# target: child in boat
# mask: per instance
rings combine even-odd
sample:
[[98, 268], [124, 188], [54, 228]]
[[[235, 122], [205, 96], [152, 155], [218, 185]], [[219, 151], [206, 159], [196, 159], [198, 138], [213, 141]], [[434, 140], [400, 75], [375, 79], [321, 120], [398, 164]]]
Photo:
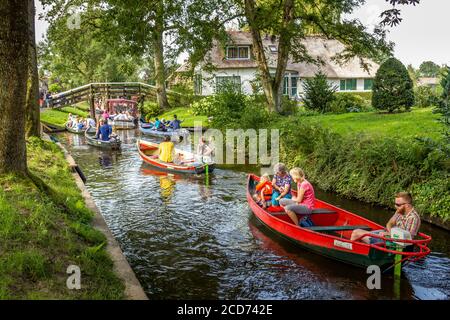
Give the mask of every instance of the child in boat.
[[258, 202], [258, 204], [262, 206], [264, 208], [266, 208], [266, 201], [270, 201], [272, 196], [273, 190], [269, 175], [266, 173], [261, 177], [260, 181], [256, 186], [255, 188], [256, 192], [254, 195], [254, 200]]
[[79, 131], [83, 130], [84, 126], [84, 119], [82, 118], [80, 118], [79, 122], [78, 120], [77, 128]]
[[73, 117], [71, 113], [69, 113], [67, 122], [67, 126], [71, 128], [72, 126], [73, 121]]

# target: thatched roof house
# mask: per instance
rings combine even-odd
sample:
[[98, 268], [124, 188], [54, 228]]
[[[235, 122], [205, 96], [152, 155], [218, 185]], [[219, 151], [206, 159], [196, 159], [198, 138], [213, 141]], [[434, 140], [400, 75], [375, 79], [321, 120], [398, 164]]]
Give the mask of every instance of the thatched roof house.
[[[303, 43], [309, 55], [322, 61], [320, 65], [310, 63], [296, 62], [289, 58], [286, 70], [284, 93], [292, 97], [302, 92], [302, 80], [313, 77], [320, 70], [327, 75], [329, 81], [338, 85], [341, 91], [370, 91], [374, 77], [379, 65], [370, 60], [364, 59], [370, 70], [366, 71], [361, 65], [360, 59], [355, 57], [343, 64], [338, 63], [334, 57], [345, 49], [343, 44], [336, 40], [331, 40], [316, 36], [311, 36], [304, 40]], [[255, 78], [257, 70], [257, 64], [252, 54], [252, 41], [250, 33], [241, 31], [229, 31], [230, 42], [225, 47], [216, 42], [211, 51], [207, 54], [203, 63], [196, 67], [194, 80], [197, 93], [205, 95], [214, 93], [221, 81], [231, 80], [241, 87], [244, 92], [251, 94], [254, 88], [251, 83]], [[265, 36], [262, 41], [270, 69], [275, 72], [277, 60], [277, 37]], [[183, 72], [189, 69], [187, 62], [179, 68], [177, 72]], [[204, 66], [208, 63], [214, 67], [213, 71], [206, 71]]]

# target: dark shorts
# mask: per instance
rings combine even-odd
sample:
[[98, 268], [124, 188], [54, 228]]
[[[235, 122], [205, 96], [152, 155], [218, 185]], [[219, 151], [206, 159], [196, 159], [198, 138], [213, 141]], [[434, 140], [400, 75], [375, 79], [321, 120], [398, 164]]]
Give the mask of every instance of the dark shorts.
[[[385, 241], [382, 239], [377, 238], [369, 237], [370, 242], [368, 243], [372, 244], [381, 243]], [[379, 230], [376, 230], [369, 233], [374, 234], [380, 235], [380, 233], [384, 231], [383, 229]]]

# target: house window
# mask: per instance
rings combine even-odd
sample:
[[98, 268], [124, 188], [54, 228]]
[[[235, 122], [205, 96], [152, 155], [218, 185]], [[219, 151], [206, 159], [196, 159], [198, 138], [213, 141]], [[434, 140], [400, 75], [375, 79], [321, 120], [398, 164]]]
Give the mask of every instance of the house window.
[[273, 45], [269, 45], [269, 49], [271, 53], [277, 53], [277, 46]]
[[237, 59], [238, 57], [238, 48], [236, 47], [228, 47], [227, 50], [227, 59]]
[[202, 93], [202, 78], [201, 74], [198, 74], [194, 75], [194, 93], [197, 95], [201, 95]]
[[364, 79], [364, 90], [372, 90], [373, 84], [373, 79]]
[[283, 82], [283, 95], [289, 95], [289, 76], [285, 76]]
[[340, 91], [356, 90], [357, 86], [357, 80], [355, 79], [346, 79], [344, 80], [340, 80]]
[[241, 80], [240, 76], [216, 76], [216, 93], [218, 93], [222, 91], [227, 85], [232, 85], [236, 91], [240, 91], [241, 89]]
[[228, 60], [250, 59], [250, 47], [248, 46], [228, 46], [226, 52], [226, 56]]
[[291, 79], [291, 97], [295, 97], [297, 94], [297, 87], [298, 77], [296, 76], [292, 76]]

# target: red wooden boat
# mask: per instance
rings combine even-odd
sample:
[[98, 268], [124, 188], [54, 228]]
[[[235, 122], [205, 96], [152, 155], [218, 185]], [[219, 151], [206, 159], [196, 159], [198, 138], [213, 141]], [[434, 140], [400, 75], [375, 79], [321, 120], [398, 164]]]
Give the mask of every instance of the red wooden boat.
[[310, 227], [304, 227], [296, 226], [285, 212], [271, 212], [264, 209], [256, 203], [252, 196], [255, 192], [255, 187], [259, 180], [257, 176], [250, 174], [248, 178], [247, 191], [247, 200], [251, 209], [257, 218], [270, 229], [276, 233], [294, 242], [300, 246], [330, 258], [361, 267], [366, 267], [372, 265], [378, 265], [383, 271], [395, 265], [394, 261], [396, 254], [401, 255], [401, 263], [415, 261], [424, 257], [429, 254], [430, 250], [427, 245], [431, 241], [431, 237], [420, 232], [416, 240], [401, 240], [395, 239], [396, 243], [404, 243], [408, 245], [404, 250], [399, 251], [391, 239], [376, 235], [370, 235], [386, 241], [378, 244], [367, 244], [357, 240], [351, 242], [350, 237], [353, 229], [377, 230], [384, 229], [384, 227], [360, 216], [317, 199], [311, 216], [314, 226]]
[[137, 140], [137, 146], [139, 154], [143, 161], [152, 166], [158, 169], [175, 173], [181, 173], [200, 174], [205, 173], [208, 169], [208, 173], [212, 173], [216, 165], [213, 162], [207, 163], [196, 161], [193, 153], [178, 149], [175, 149], [175, 153], [181, 155], [181, 163], [177, 164], [164, 162], [159, 160], [155, 153], [159, 150], [159, 145], [160, 144], [142, 140]]

